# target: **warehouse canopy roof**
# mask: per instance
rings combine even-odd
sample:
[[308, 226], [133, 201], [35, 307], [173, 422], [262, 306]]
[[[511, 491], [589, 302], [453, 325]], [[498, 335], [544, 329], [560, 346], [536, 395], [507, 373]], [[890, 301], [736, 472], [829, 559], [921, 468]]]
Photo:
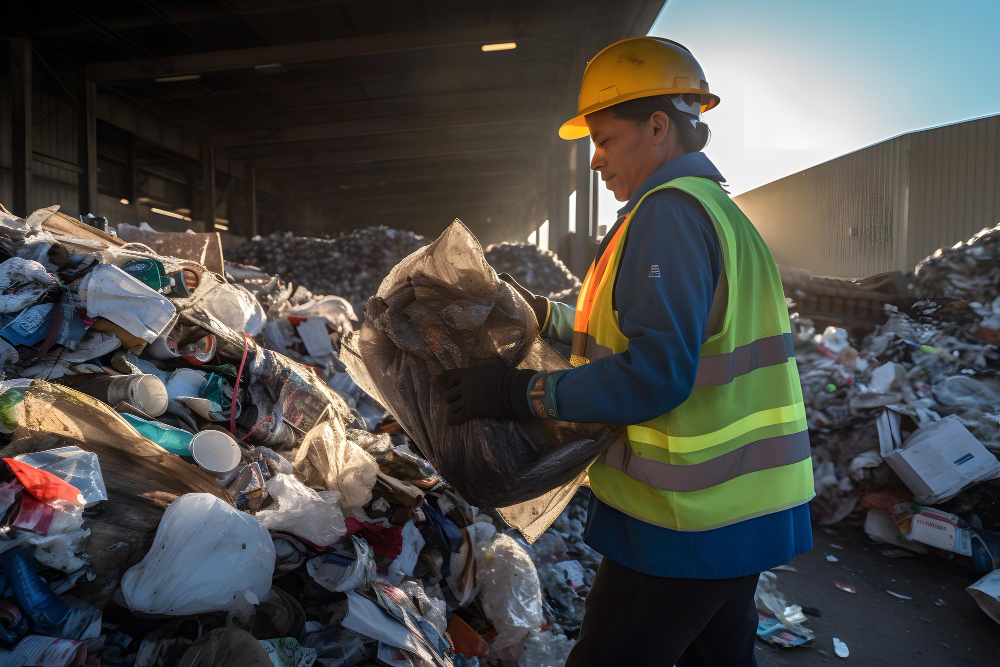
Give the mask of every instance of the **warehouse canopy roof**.
[[[65, 62], [85, 65], [87, 77], [109, 93], [127, 99], [205, 139], [232, 160], [242, 160], [297, 199], [357, 221], [341, 227], [387, 222], [424, 231], [440, 230], [455, 215], [483, 224], [491, 212], [517, 213], [545, 195], [542, 166], [559, 124], [574, 112], [578, 85], [586, 60], [609, 42], [647, 32], [663, 2], [643, 0], [452, 1], [448, 0], [326, 1], [220, 0], [206, 2], [160, 1], [81, 3], [41, 0], [19, 6], [18, 15], [4, 17], [8, 27]], [[483, 46], [516, 43], [514, 50], [483, 50]]]

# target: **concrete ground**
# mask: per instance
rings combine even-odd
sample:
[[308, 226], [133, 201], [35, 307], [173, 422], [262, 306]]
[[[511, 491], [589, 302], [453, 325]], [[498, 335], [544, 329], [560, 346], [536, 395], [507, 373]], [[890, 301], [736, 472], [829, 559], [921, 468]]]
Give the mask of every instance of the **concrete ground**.
[[[942, 667], [1000, 665], [1000, 627], [983, 612], [964, 588], [978, 579], [974, 573], [933, 554], [893, 559], [879, 552], [886, 547], [872, 542], [859, 526], [840, 525], [830, 528], [814, 527], [815, 548], [791, 561], [797, 572], [777, 571], [779, 587], [789, 603], [817, 609], [820, 616], [809, 616], [806, 625], [817, 634], [810, 646], [784, 649], [757, 641], [757, 660], [762, 667], [781, 666], [794, 667], [844, 663], [863, 665], [905, 665]], [[834, 655], [832, 637], [840, 638], [849, 647], [850, 655], [845, 661]], [[858, 589], [854, 595], [835, 588], [835, 581]], [[887, 593], [887, 589], [913, 598], [905, 601]], [[838, 562], [828, 562], [826, 555], [836, 556]], [[943, 607], [936, 604], [938, 599], [945, 601]]]

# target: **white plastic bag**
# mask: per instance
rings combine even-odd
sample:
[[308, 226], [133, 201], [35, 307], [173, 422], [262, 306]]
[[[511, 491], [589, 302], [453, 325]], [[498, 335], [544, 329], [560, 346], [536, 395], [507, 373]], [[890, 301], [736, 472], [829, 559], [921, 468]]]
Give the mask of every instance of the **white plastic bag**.
[[525, 550], [510, 536], [499, 533], [488, 547], [477, 553], [478, 581], [482, 587], [479, 596], [486, 617], [492, 621], [499, 634], [491, 643], [491, 647], [502, 660], [515, 660], [523, 649], [523, 642], [530, 632], [540, 627], [544, 622], [542, 597], [537, 570]]
[[210, 494], [185, 494], [172, 503], [164, 513], [149, 551], [142, 561], [128, 570], [122, 578], [121, 592], [124, 603], [131, 611], [181, 616], [223, 610], [242, 611], [266, 596], [271, 586], [275, 557], [273, 543], [267, 531], [255, 517], [239, 511]]
[[343, 514], [338, 503], [341, 494], [335, 491], [318, 492], [305, 486], [291, 475], [279, 474], [267, 482], [268, 495], [274, 499], [274, 504], [257, 515], [261, 522], [268, 530], [287, 532], [319, 546], [330, 546], [343, 537], [347, 531]]
[[266, 317], [262, 307], [254, 295], [241, 285], [223, 283], [218, 285], [206, 295], [202, 305], [206, 311], [221, 322], [237, 333], [245, 332], [253, 337], [263, 329]]

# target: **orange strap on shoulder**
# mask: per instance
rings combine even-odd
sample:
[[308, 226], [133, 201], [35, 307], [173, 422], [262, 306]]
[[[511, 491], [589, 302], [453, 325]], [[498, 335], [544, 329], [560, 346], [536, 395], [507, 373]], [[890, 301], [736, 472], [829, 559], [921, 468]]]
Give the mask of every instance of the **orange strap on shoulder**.
[[627, 223], [620, 226], [601, 255], [596, 262], [591, 264], [583, 284], [578, 302], [574, 320], [574, 331], [586, 333], [597, 290], [607, 270], [609, 262], [628, 225]]

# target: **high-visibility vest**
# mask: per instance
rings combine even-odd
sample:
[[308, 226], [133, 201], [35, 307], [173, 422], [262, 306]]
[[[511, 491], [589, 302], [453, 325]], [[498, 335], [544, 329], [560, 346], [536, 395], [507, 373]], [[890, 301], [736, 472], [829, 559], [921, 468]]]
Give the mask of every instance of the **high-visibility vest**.
[[576, 366], [629, 349], [629, 339], [621, 333], [613, 300], [615, 279], [620, 271], [629, 225], [645, 198], [654, 192], [670, 188], [686, 192], [700, 202], [712, 222], [720, 245], [727, 292], [722, 328], [702, 342], [694, 387], [686, 401], [667, 413], [643, 423], [628, 426], [625, 434], [589, 468], [591, 489], [601, 501], [637, 519], [683, 532], [708, 530], [804, 504], [814, 496], [813, 476], [804, 406], [786, 304], [776, 264], [756, 229], [717, 183], [705, 178], [683, 177], [653, 189], [640, 200], [587, 273], [577, 306], [572, 361]]

